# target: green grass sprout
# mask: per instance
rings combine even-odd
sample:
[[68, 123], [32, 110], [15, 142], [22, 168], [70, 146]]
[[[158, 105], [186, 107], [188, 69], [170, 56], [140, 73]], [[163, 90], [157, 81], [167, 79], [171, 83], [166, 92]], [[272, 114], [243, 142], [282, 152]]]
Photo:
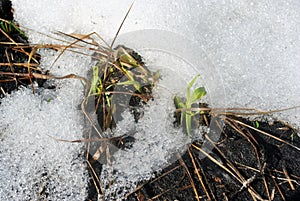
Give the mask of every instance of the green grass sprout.
[[182, 122], [185, 117], [186, 125], [186, 130], [189, 137], [191, 137], [191, 129], [192, 117], [199, 112], [195, 112], [191, 111], [192, 107], [192, 103], [193, 104], [197, 102], [206, 95], [206, 91], [204, 87], [199, 87], [197, 88], [193, 91], [191, 91], [191, 89], [195, 83], [195, 81], [200, 77], [199, 73], [198, 75], [196, 75], [188, 85], [187, 89], [186, 90], [186, 96], [185, 101], [184, 103], [183, 99], [178, 96], [175, 96], [174, 98], [174, 102], [176, 109], [181, 109], [181, 116], [180, 121]]
[[0, 18], [0, 27], [5, 33], [10, 34], [16, 31], [17, 32], [21, 35], [26, 38], [28, 38], [25, 34], [14, 22], [6, 20]]

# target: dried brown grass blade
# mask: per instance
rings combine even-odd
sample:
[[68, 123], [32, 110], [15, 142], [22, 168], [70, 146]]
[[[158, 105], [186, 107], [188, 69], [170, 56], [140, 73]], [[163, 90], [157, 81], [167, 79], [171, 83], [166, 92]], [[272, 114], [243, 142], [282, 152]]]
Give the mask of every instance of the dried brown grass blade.
[[67, 140], [56, 138], [52, 136], [48, 135], [51, 138], [57, 141], [64, 142], [76, 143], [89, 142], [102, 142], [110, 140], [111, 139], [105, 138], [93, 138], [85, 139], [71, 140]]
[[163, 195], [169, 192], [170, 191], [172, 190], [170, 189], [169, 189], [165, 190], [166, 191], [159, 193], [161, 194], [158, 194], [155, 196], [149, 199], [148, 201], [151, 201], [157, 199]]
[[196, 164], [194, 158], [193, 154], [191, 153], [190, 146], [187, 150], [190, 157], [191, 158], [194, 169], [195, 172], [199, 180], [202, 187], [205, 192], [206, 196], [207, 196], [208, 200], [211, 200], [211, 198], [209, 194], [203, 181], [198, 169]]
[[273, 135], [263, 131], [254, 127], [244, 123], [238, 120], [237, 120], [227, 117], [229, 119], [234, 122], [240, 123], [239, 124], [249, 128], [258, 132], [264, 135], [274, 139], [278, 141], [288, 145], [289, 146], [290, 146], [299, 151], [300, 151], [300, 148], [290, 143], [283, 140], [278, 137], [274, 136]]
[[[198, 150], [211, 160], [213, 162], [218, 165], [218, 166], [222, 168], [232, 176], [243, 185], [246, 181], [246, 180], [239, 172], [230, 161], [226, 160], [229, 163], [227, 165], [234, 171], [232, 171], [229, 169], [224, 165], [214, 158], [200, 147], [196, 146], [197, 145], [192, 144], [192, 148], [193, 147]], [[263, 198], [257, 193], [254, 190], [250, 185], [248, 189], [247, 187], [248, 192], [249, 192], [253, 199], [254, 200], [258, 199], [259, 200], [263, 200]], [[224, 157], [223, 153], [215, 146], [215, 147], [222, 156]], [[235, 171], [238, 174], [234, 174]], [[208, 137], [207, 139], [208, 139], [211, 141]], [[226, 157], [224, 158], [226, 159]]]
[[[212, 113], [217, 114], [230, 115], [234, 115], [238, 116], [241, 115], [245, 116], [250, 115], [263, 115], [275, 113], [291, 110], [300, 108], [300, 105], [296, 106], [281, 109], [266, 111], [261, 110], [254, 108], [214, 108], [212, 109]], [[252, 112], [239, 112], [240, 111], [254, 111]], [[237, 111], [237, 112], [233, 112], [233, 111]]]
[[291, 188], [291, 190], [295, 190], [295, 188], [292, 182], [291, 183], [291, 179], [285, 167], [283, 167], [283, 171], [285, 176], [286, 176], [288, 182]]
[[52, 64], [50, 68], [52, 68], [54, 65], [58, 60], [64, 53], [67, 49], [72, 48], [72, 46], [85, 39], [85, 38], [89, 38], [92, 34], [94, 34], [94, 32], [89, 34], [87, 35], [86, 35], [81, 38], [77, 39], [74, 41], [65, 46], [60, 53], [56, 58]]
[[126, 14], [122, 21], [122, 22], [118, 29], [112, 42], [110, 46], [112, 48], [118, 35], [119, 35], [119, 33], [124, 23], [130, 12], [131, 8], [132, 8], [135, 1], [133, 1]]
[[[85, 161], [87, 162], [90, 172], [91, 170], [92, 178], [93, 182], [96, 189], [98, 195], [103, 194], [105, 194], [105, 190], [102, 183], [101, 182], [99, 178], [96, 173], [91, 164], [88, 160]], [[100, 189], [97, 187], [100, 186], [101, 190], [101, 191], [100, 193]]]
[[280, 195], [283, 201], [285, 201], [286, 200], [284, 195], [283, 194], [283, 193], [278, 184], [277, 185], [277, 181], [276, 181], [274, 176], [272, 174], [270, 170], [268, 168], [268, 172], [272, 179], [276, 188]]
[[189, 179], [191, 185], [193, 189], [195, 196], [197, 200], [198, 201], [200, 201], [198, 192], [197, 191], [195, 184], [192, 178], [191, 173], [190, 173], [188, 168], [180, 156], [177, 153], [177, 157], [179, 162], [184, 169]]

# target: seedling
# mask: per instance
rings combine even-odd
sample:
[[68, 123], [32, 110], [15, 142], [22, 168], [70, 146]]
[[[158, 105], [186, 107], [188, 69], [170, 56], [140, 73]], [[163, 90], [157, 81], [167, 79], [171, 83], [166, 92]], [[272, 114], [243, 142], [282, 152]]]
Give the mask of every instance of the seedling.
[[253, 122], [255, 128], [259, 128], [260, 125], [258, 121], [254, 121], [256, 122]]
[[295, 133], [294, 130], [290, 136], [291, 142], [293, 145], [295, 137]]
[[90, 90], [88, 96], [95, 95], [99, 95], [101, 93], [102, 89], [102, 82], [100, 78], [99, 77], [99, 68], [98, 66], [94, 66], [93, 71], [93, 76], [92, 78]]
[[12, 21], [8, 21], [0, 18], [0, 26], [3, 31], [8, 34], [13, 33], [11, 32], [17, 31], [18, 33], [26, 38], [27, 38], [27, 37], [23, 31], [19, 29], [17, 25], [15, 25]]
[[183, 120], [184, 117], [186, 121], [186, 130], [189, 137], [191, 137], [191, 129], [192, 117], [198, 113], [200, 112], [193, 112], [192, 109], [192, 104], [196, 103], [197, 102], [203, 97], [206, 95], [206, 91], [204, 87], [202, 87], [196, 88], [192, 93], [191, 89], [195, 82], [199, 77], [201, 75], [197, 74], [199, 75], [195, 76], [189, 84], [186, 90], [186, 99], [184, 103], [183, 99], [178, 96], [175, 96], [174, 99], [174, 103], [177, 110], [180, 110], [181, 114], [180, 122], [184, 121]]

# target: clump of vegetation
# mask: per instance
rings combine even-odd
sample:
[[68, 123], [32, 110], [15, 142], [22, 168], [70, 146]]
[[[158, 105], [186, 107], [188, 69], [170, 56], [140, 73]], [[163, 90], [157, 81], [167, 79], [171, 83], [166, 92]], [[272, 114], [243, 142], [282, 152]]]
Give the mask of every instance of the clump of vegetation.
[[[139, 119], [139, 112], [136, 108], [146, 103], [152, 98], [151, 91], [159, 77], [159, 72], [152, 72], [147, 68], [142, 60], [141, 56], [132, 50], [123, 46], [119, 46], [111, 52], [112, 57], [101, 56], [102, 57], [93, 68], [91, 83], [87, 98], [95, 97], [95, 104], [99, 123], [102, 130], [110, 129], [114, 128], [117, 120], [113, 118], [118, 116], [128, 107], [130, 107], [136, 121]], [[112, 101], [112, 98], [116, 98], [116, 101]]]

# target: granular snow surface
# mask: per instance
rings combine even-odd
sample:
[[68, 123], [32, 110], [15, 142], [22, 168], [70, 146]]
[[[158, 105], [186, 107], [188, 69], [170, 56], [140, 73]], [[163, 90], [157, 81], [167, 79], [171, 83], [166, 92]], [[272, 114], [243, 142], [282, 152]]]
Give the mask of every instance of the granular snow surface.
[[[208, 72], [212, 70], [217, 78], [215, 88], [212, 81], [204, 82], [211, 78], [209, 73], [205, 74], [203, 67], [199, 70], [202, 75], [200, 84], [205, 85], [210, 93], [224, 94], [225, 97], [211, 96], [206, 99], [218, 107], [253, 107], [265, 110], [270, 110], [296, 106], [300, 103], [300, 2], [289, 0], [271, 0], [253, 1], [243, 0], [187, 1], [158, 1], [150, 0], [146, 1], [136, 0], [120, 34], [147, 29], [158, 29], [171, 32], [193, 41], [196, 46], [205, 53], [209, 61], [205, 67]], [[56, 80], [57, 87], [55, 91], [39, 89], [33, 95], [30, 88], [23, 88], [2, 100], [0, 107], [0, 200], [37, 200], [42, 191], [46, 191], [49, 200], [84, 200], [87, 195], [87, 170], [83, 155], [84, 150], [83, 145], [56, 141], [49, 137], [72, 140], [82, 138], [83, 128], [83, 115], [78, 107], [82, 100], [84, 88], [79, 80]], [[78, 0], [52, 0], [28, 1], [12, 0], [15, 18], [20, 25], [35, 30], [27, 32], [31, 42], [44, 44], [54, 42], [50, 38], [34, 31], [42, 32], [49, 35], [57, 31], [86, 34], [95, 31], [107, 40], [111, 40], [115, 34], [132, 1], [127, 0], [121, 1], [113, 0], [109, 1], [99, 0], [82, 1]], [[151, 121], [153, 128], [145, 129], [137, 125], [137, 137], [146, 138], [135, 145], [134, 150], [150, 144], [156, 144], [155, 150], [145, 149], [146, 154], [155, 155], [157, 150], [163, 153], [172, 152], [171, 148], [162, 146], [161, 142], [173, 143], [168, 134], [160, 136], [152, 131], [157, 127], [162, 133], [169, 125], [159, 126], [161, 122], [155, 114], [163, 108], [155, 100], [147, 106], [144, 117], [139, 124], [147, 125]], [[120, 180], [115, 184], [125, 184], [132, 188], [139, 179], [151, 177], [151, 170], [155, 164], [163, 164], [166, 160], [164, 153], [143, 169], [136, 166], [141, 164], [129, 158], [138, 159], [138, 152], [130, 153], [123, 160], [116, 160], [114, 168], [118, 172]], [[92, 65], [90, 58], [85, 56], [66, 52], [51, 69], [52, 74], [61, 76], [72, 73], [84, 76]], [[184, 70], [179, 68], [166, 72], [179, 73], [173, 76], [183, 78], [175, 84], [180, 88], [171, 89], [172, 85], [162, 84], [178, 93], [197, 72], [193, 71], [186, 75]], [[300, 108], [274, 115], [300, 128]], [[48, 70], [59, 53], [47, 50], [39, 52], [42, 56], [42, 67]], [[156, 61], [149, 56], [147, 62], [154, 66]], [[119, 150], [114, 157], [121, 158], [123, 152]], [[174, 144], [175, 148], [185, 144], [184, 137], [180, 144]], [[160, 142], [151, 141], [150, 135], [155, 136]], [[167, 108], [165, 119], [173, 108]], [[175, 135], [178, 141], [183, 135], [179, 133]], [[141, 157], [144, 163], [152, 162], [145, 158]], [[129, 164], [134, 173], [125, 165]], [[153, 133], [144, 134], [148, 130]], [[178, 49], [178, 55], [183, 55]], [[166, 83], [172, 83], [172, 79]]]

